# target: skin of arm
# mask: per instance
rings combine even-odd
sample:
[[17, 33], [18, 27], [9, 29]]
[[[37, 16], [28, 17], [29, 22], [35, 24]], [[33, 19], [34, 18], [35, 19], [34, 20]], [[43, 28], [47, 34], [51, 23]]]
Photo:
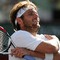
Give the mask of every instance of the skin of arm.
[[34, 51], [23, 48], [17, 47], [16, 48], [11, 50], [11, 56], [15, 55], [13, 56], [20, 58], [21, 58], [25, 55], [28, 55], [40, 58], [44, 59], [45, 58], [45, 54]]
[[[55, 38], [52, 37], [51, 35], [45, 35], [45, 36], [48, 39], [48, 41], [40, 43], [35, 50], [35, 51], [41, 52], [41, 53], [57, 53], [59, 49], [59, 45], [56, 40], [54, 40]], [[52, 44], [48, 43], [49, 40], [53, 42], [56, 41], [56, 44], [53, 43]], [[53, 39], [53, 40], [52, 39]], [[53, 41], [54, 40], [54, 41]]]
[[44, 59], [45, 58], [45, 54], [44, 53], [40, 53], [35, 51], [30, 51], [30, 55], [36, 57]]
[[58, 51], [58, 47], [52, 46], [52, 45], [45, 42], [41, 42], [43, 43], [40, 43], [36, 49], [35, 50], [35, 51], [43, 53], [57, 53]]

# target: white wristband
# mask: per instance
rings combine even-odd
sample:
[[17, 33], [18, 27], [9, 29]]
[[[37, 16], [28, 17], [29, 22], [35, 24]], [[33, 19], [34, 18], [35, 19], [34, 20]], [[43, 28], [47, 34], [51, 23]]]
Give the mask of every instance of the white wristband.
[[45, 54], [45, 59], [43, 60], [53, 60], [53, 54]]

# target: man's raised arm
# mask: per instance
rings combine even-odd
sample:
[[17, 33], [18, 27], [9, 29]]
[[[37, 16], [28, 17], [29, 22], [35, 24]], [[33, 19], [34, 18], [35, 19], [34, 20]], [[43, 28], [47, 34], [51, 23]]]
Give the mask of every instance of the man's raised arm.
[[[44, 53], [54, 53], [58, 52], [59, 48], [59, 39], [55, 36], [45, 35], [45, 36], [48, 40], [40, 43], [35, 50], [36, 51]], [[53, 38], [52, 39], [52, 37], [53, 37]]]

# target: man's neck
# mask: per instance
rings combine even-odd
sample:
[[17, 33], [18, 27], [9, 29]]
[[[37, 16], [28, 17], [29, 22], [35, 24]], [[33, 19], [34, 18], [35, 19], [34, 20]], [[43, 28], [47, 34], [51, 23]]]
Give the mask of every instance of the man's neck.
[[32, 32], [30, 33], [34, 36], [36, 36], [37, 33], [32, 33]]
[[27, 29], [25, 30], [29, 32], [34, 36], [36, 36], [37, 32], [37, 31], [31, 29]]
[[36, 28], [29, 28], [31, 27], [27, 28], [25, 27], [26, 28], [20, 30], [24, 30], [30, 32], [33, 36], [37, 36], [36, 35], [38, 31], [38, 29]]

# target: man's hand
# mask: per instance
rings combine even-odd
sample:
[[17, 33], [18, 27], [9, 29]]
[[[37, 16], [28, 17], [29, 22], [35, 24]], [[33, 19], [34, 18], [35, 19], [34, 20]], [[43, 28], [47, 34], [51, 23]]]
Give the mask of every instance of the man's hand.
[[45, 34], [44, 36], [49, 40], [53, 39], [54, 38], [50, 35]]
[[34, 51], [23, 48], [17, 47], [13, 49], [11, 49], [11, 56], [14, 56], [18, 58], [22, 58], [24, 55], [28, 55], [40, 58], [44, 59], [45, 58], [45, 54]]
[[20, 58], [22, 58], [25, 54], [26, 56], [27, 52], [26, 49], [18, 47], [15, 47], [17, 48], [11, 49], [11, 56], [15, 55], [13, 56]]

